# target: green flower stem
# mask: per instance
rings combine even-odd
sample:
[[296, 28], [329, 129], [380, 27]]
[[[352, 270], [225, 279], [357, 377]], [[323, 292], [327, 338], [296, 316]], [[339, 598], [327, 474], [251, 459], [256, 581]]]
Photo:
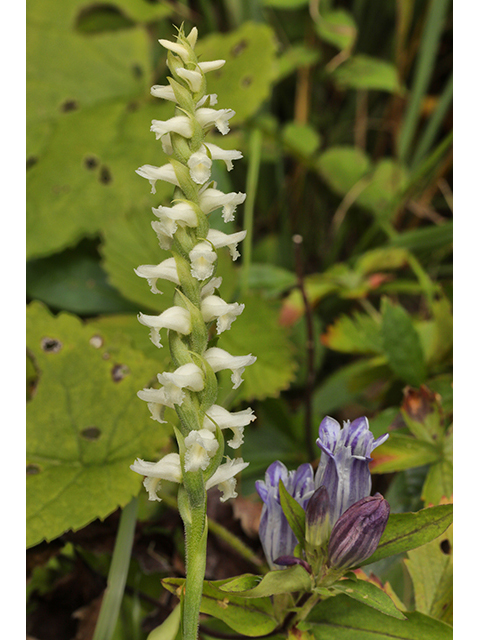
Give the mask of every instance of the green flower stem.
[[240, 287], [240, 293], [243, 297], [248, 291], [249, 272], [251, 261], [253, 230], [253, 222], [255, 198], [257, 189], [261, 158], [262, 140], [262, 131], [256, 127], [251, 134], [249, 142], [249, 160], [246, 183], [246, 189], [248, 196], [245, 202], [244, 215], [244, 227], [248, 233], [243, 243], [243, 250], [242, 267]]
[[182, 640], [197, 640], [199, 617], [206, 563], [206, 547], [208, 532], [206, 513], [206, 496], [204, 491], [203, 503], [191, 504], [190, 497], [184, 488], [180, 486], [178, 501], [179, 510], [184, 522], [186, 545], [186, 576], [182, 618]]
[[[230, 546], [242, 557], [246, 560], [259, 567], [260, 573], [266, 573], [268, 570], [257, 556], [253, 550], [248, 547], [245, 543], [234, 534], [213, 519], [209, 518], [207, 522], [209, 531], [213, 533], [219, 538], [225, 542]], [[174, 510], [178, 510], [178, 505], [177, 501], [173, 496], [161, 494], [162, 501]]]
[[116, 538], [115, 546], [107, 580], [107, 585], [103, 599], [99, 616], [95, 629], [93, 640], [110, 640], [113, 636], [118, 617], [126, 583], [134, 537], [137, 513], [138, 501], [135, 497], [123, 510], [121, 516]]

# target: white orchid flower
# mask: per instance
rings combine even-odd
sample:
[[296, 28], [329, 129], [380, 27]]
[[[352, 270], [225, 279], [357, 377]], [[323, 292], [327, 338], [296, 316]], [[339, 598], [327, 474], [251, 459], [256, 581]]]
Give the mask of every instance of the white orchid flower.
[[199, 150], [191, 155], [187, 163], [192, 180], [198, 184], [202, 185], [210, 178], [212, 163], [212, 159], [206, 154], [204, 150]]
[[222, 135], [227, 134], [230, 130], [228, 121], [236, 114], [232, 109], [221, 109], [217, 110], [206, 107], [201, 107], [196, 110], [195, 115], [196, 118], [203, 128], [208, 128], [214, 125]]
[[157, 265], [142, 265], [135, 269], [134, 270], [136, 274], [140, 277], [147, 279], [148, 283], [151, 288], [152, 293], [163, 293], [157, 289], [156, 284], [157, 280], [161, 278], [170, 281], [177, 285], [180, 285], [175, 259], [173, 257], [165, 260]]
[[200, 469], [205, 470], [218, 449], [219, 445], [214, 433], [210, 430], [206, 429], [192, 430], [185, 439], [184, 442], [186, 447], [184, 465], [185, 463], [185, 471], [197, 471]]
[[246, 198], [246, 194], [231, 192], [226, 194], [214, 188], [206, 188], [200, 195], [200, 206], [203, 212], [207, 214], [215, 210], [220, 207], [222, 207], [222, 216], [225, 222], [229, 222], [234, 220], [234, 215], [237, 205], [242, 204]]
[[190, 251], [189, 256], [191, 263], [191, 272], [194, 277], [200, 281], [204, 280], [212, 275], [214, 270], [214, 263], [217, 259], [217, 255], [209, 242], [205, 241], [201, 241], [195, 245], [195, 247]]
[[160, 329], [165, 328], [173, 330], [184, 335], [190, 334], [192, 330], [192, 323], [190, 313], [184, 308], [177, 306], [172, 306], [158, 316], [148, 315], [141, 313], [138, 314], [138, 319], [140, 323], [150, 328], [150, 338], [154, 345], [160, 348], [163, 346], [160, 340]]
[[212, 143], [205, 143], [204, 146], [209, 150], [212, 160], [222, 160], [225, 162], [227, 170], [230, 171], [233, 169], [233, 160], [241, 159], [243, 155], [240, 151], [236, 150], [225, 150]]
[[154, 501], [162, 501], [157, 492], [160, 488], [160, 481], [165, 480], [180, 483], [183, 477], [179, 453], [169, 453], [156, 463], [145, 461], [139, 458], [130, 466], [131, 470], [141, 475], [145, 476], [143, 483], [149, 494], [149, 500]]
[[152, 96], [176, 103], [176, 99], [175, 94], [173, 88], [169, 85], [155, 85], [151, 87], [150, 92]]
[[231, 379], [233, 384], [233, 389], [237, 389], [243, 381], [241, 377], [246, 366], [253, 364], [257, 358], [250, 354], [246, 356], [233, 356], [224, 350], [217, 347], [213, 347], [204, 351], [204, 357], [210, 365], [215, 373], [222, 370], [228, 369], [232, 371]]
[[219, 405], [213, 404], [206, 412], [203, 424], [204, 429], [208, 429], [214, 431], [217, 425], [221, 429], [231, 429], [233, 433], [233, 439], [227, 442], [231, 448], [236, 449], [243, 443], [243, 437], [244, 427], [256, 419], [252, 409], [250, 408], [240, 411], [234, 412], [230, 412]]
[[237, 249], [237, 244], [245, 239], [247, 231], [245, 230], [231, 234], [226, 234], [223, 232], [212, 228], [208, 230], [207, 239], [216, 249], [224, 247], [228, 247], [233, 261], [237, 260], [240, 255]]
[[205, 485], [207, 490], [217, 485], [223, 494], [219, 499], [223, 502], [238, 495], [235, 490], [236, 484], [236, 480], [234, 476], [248, 466], [249, 462], [244, 462], [242, 458], [230, 459], [227, 456], [227, 462], [220, 465]]
[[229, 330], [234, 320], [243, 312], [245, 305], [237, 303], [228, 303], [218, 296], [214, 295], [211, 295], [204, 298], [201, 303], [201, 310], [203, 318], [205, 322], [210, 322], [216, 319], [217, 334], [219, 334], [226, 330]]
[[156, 193], [155, 185], [158, 180], [162, 180], [175, 185], [176, 186], [180, 186], [173, 167], [169, 162], [168, 164], [158, 167], [151, 165], [144, 165], [137, 169], [136, 173], [142, 177], [146, 178], [151, 183], [151, 193]]

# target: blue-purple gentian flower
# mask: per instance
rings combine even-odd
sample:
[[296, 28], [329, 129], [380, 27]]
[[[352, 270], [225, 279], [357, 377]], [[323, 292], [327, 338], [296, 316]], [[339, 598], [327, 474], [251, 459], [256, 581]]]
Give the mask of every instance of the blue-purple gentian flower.
[[351, 422], [346, 420], [342, 429], [338, 422], [330, 417], [325, 417], [322, 421], [319, 428], [319, 437], [316, 442], [322, 452], [320, 462], [315, 477], [315, 489], [323, 485], [327, 489], [330, 506], [330, 526], [334, 526], [339, 517], [350, 507], [360, 500], [370, 495], [371, 489], [371, 477], [369, 467], [372, 451], [387, 440], [388, 434], [383, 435], [375, 440], [373, 435], [369, 430], [369, 425], [366, 417], [359, 418]]
[[271, 569], [278, 568], [275, 562], [279, 557], [292, 556], [298, 541], [289, 525], [281, 507], [279, 493], [279, 481], [282, 480], [286, 489], [304, 509], [314, 491], [314, 473], [310, 464], [303, 464], [295, 471], [288, 471], [283, 462], [277, 461], [269, 466], [265, 475], [265, 481], [261, 480], [256, 482], [256, 489], [264, 503], [261, 515], [259, 534], [266, 558]]

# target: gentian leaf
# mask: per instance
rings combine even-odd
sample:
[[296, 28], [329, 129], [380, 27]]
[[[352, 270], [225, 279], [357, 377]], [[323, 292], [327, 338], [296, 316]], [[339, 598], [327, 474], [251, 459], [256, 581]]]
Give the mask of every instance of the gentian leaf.
[[315, 640], [380, 640], [390, 640], [394, 638], [398, 640], [452, 640], [452, 627], [440, 621], [415, 611], [405, 613], [407, 620], [400, 620], [389, 615], [385, 615], [371, 607], [355, 601], [345, 595], [340, 595], [322, 602], [313, 609], [309, 617], [311, 624], [311, 631]]
[[301, 506], [287, 491], [282, 480], [280, 478], [279, 487], [279, 493], [281, 506], [284, 514], [298, 541], [303, 545], [305, 540], [305, 520], [306, 516], [305, 511]]
[[[296, 565], [287, 569], [271, 571], [266, 574], [257, 585], [247, 589], [241, 589], [248, 583], [246, 579], [248, 574], [225, 582], [223, 580], [221, 586], [218, 582], [212, 583], [218, 585], [222, 592], [230, 593], [243, 598], [256, 598], [285, 593], [308, 591], [312, 590], [312, 581], [311, 576], [303, 566]], [[256, 576], [251, 577], [253, 585], [253, 578], [259, 578]]]
[[[254, 597], [249, 599], [225, 592], [219, 588], [229, 580], [211, 582], [204, 581], [200, 612], [210, 615], [223, 621], [235, 631], [246, 636], [256, 636], [268, 634], [274, 630], [277, 625], [273, 611], [273, 605], [268, 597]], [[179, 588], [183, 587], [185, 580], [177, 578], [167, 578], [162, 581], [162, 585], [173, 594], [178, 595]]]
[[453, 505], [446, 504], [427, 508], [419, 511], [410, 513], [390, 514], [388, 523], [375, 553], [362, 564], [370, 564], [384, 558], [416, 548], [433, 540], [444, 532], [451, 523], [453, 518]]
[[365, 580], [360, 580], [350, 578], [348, 579], [339, 581], [334, 585], [333, 590], [339, 593], [343, 593], [349, 597], [377, 610], [387, 615], [403, 620], [405, 619], [405, 615], [397, 608], [390, 597], [381, 589], [370, 582]]

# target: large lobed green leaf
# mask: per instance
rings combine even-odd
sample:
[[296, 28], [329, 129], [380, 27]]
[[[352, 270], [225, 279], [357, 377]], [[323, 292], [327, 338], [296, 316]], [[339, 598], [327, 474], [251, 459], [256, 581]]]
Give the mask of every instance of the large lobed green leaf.
[[274, 30], [266, 23], [245, 22], [236, 31], [226, 34], [213, 34], [199, 40], [195, 50], [200, 60], [225, 59], [227, 64], [221, 69], [207, 75], [208, 92], [218, 94], [218, 108], [229, 108], [235, 111], [236, 115], [232, 122], [234, 126], [253, 116], [270, 94], [272, 84], [276, 78], [276, 54], [277, 46]]
[[[236, 393], [234, 402], [248, 401], [270, 397], [277, 397], [281, 391], [287, 389], [294, 380], [296, 368], [292, 344], [286, 328], [280, 325], [278, 304], [274, 301], [267, 301], [257, 296], [249, 295], [239, 300], [245, 303], [245, 309], [229, 330], [220, 335], [217, 345], [233, 355], [243, 355], [251, 353], [257, 357], [257, 361], [246, 369], [242, 376], [244, 381]], [[231, 391], [230, 372], [221, 372], [219, 376], [219, 399], [225, 398]]]
[[64, 313], [54, 318], [40, 303], [31, 303], [27, 313], [27, 346], [39, 374], [37, 386], [27, 409], [27, 546], [33, 546], [44, 539], [51, 540], [69, 529], [79, 529], [96, 518], [104, 518], [118, 507], [123, 507], [139, 490], [142, 478], [128, 467], [136, 457], [152, 458], [167, 442], [168, 433], [165, 427], [149, 419], [136, 396], [137, 390], [146, 385], [156, 372], [153, 363], [128, 345], [113, 341], [96, 326], [85, 326], [74, 316]]
[[453, 567], [452, 544], [452, 531], [450, 527], [441, 538], [424, 545], [417, 549], [408, 552], [408, 558], [404, 561], [413, 583], [415, 595], [415, 606], [418, 611], [440, 619], [451, 624], [453, 620]]
[[36, 164], [27, 172], [27, 254], [29, 258], [41, 256], [58, 251], [77, 242], [82, 236], [94, 234], [108, 224], [122, 224], [121, 214], [135, 207], [148, 209], [159, 204], [165, 196], [172, 197], [173, 187], [159, 181], [155, 199], [149, 196], [149, 183], [135, 173], [135, 169], [144, 164], [162, 165], [166, 160], [160, 145], [149, 131], [149, 123], [153, 118], [164, 119], [171, 115], [169, 107], [161, 102], [136, 103], [135, 108], [119, 100], [67, 113], [57, 122], [47, 145]]

